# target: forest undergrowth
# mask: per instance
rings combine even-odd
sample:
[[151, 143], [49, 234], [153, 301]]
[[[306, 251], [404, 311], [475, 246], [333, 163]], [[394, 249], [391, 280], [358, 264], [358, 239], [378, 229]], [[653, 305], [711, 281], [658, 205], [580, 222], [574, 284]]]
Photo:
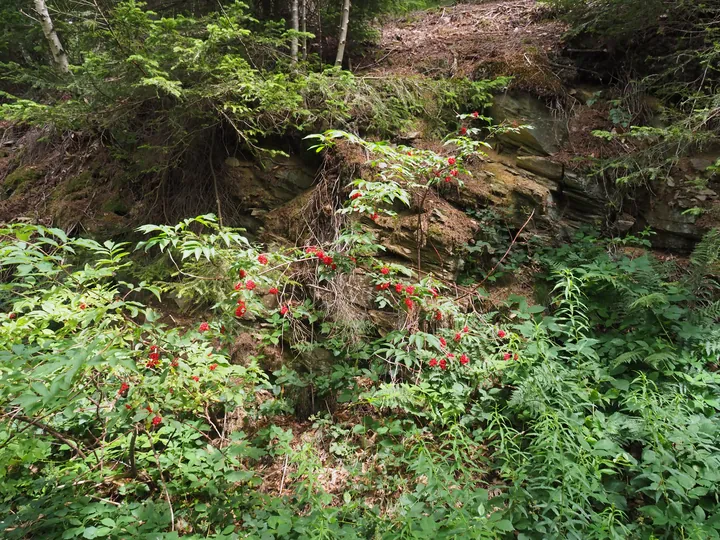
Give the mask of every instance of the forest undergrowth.
[[[555, 242], [536, 223], [546, 209], [517, 206], [523, 225], [505, 224], [504, 209], [455, 204], [478, 224], [476, 238], [453, 255], [453, 271], [434, 276], [422, 254], [430, 243], [430, 200], [461, 192], [494, 136], [529, 127], [484, 117], [496, 92], [509, 86], [553, 92], [561, 103], [564, 82], [552, 69], [563, 29], [566, 43], [601, 44], [579, 50], [602, 59], [577, 71], [605, 76], [612, 88], [603, 99], [604, 129], [584, 134], [622, 151], [582, 157], [587, 177], [624, 190], [671, 179], [680, 158], [713, 148], [718, 139], [718, 10], [715, 2], [553, 0], [540, 10], [529, 0], [438, 9], [421, 22], [434, 33], [417, 32], [412, 13], [379, 40], [383, 47], [360, 74], [342, 70], [375, 38], [374, 17], [444, 2], [356, 1], [348, 57], [327, 65], [328, 48], [340, 45], [320, 32], [339, 23], [345, 3], [303, 2], [305, 31], [287, 27], [286, 15], [299, 2], [225, 2], [218, 11], [203, 4], [149, 7], [140, 2], [62, 2], [51, 12], [68, 52], [36, 46], [42, 31], [10, 2], [0, 0], [0, 118], [18, 153], [3, 159], [2, 205], [13, 218], [0, 223], [0, 538], [257, 538], [720, 539], [720, 230], [711, 228], [688, 256], [671, 256], [652, 249], [653, 231], [636, 224], [630, 233], [612, 236], [584, 226], [567, 242]], [[340, 144], [365, 160], [353, 176], [319, 174], [299, 241], [233, 227], [232, 198], [223, 191], [214, 166], [241, 157], [259, 166], [293, 151], [311, 163], [338, 164]], [[143, 203], [172, 194], [185, 205], [123, 235], [78, 235], [91, 206], [106, 208], [116, 217], [131, 211], [98, 202], [111, 186], [130, 189]], [[372, 229], [378, 222], [395, 223], [410, 214], [417, 267], [400, 264]], [[44, 207], [59, 176], [76, 187], [60, 194], [78, 202], [71, 228], [52, 227]], [[718, 179], [719, 160], [691, 181], [704, 189]], [[660, 113], [651, 119], [645, 98], [651, 94], [663, 99]], [[80, 169], [97, 153], [103, 155], [102, 172]], [[443, 36], [459, 43], [451, 60], [439, 46]], [[653, 46], [653, 57], [631, 54], [640, 39]], [[523, 277], [529, 277], [514, 293], [502, 295]], [[574, 71], [572, 62], [563, 59], [562, 74]]]
[[[645, 235], [605, 240], [587, 231], [560, 248], [523, 243], [513, 263], [536, 274], [534, 295], [509, 297], [489, 307], [483, 283], [464, 288], [377, 258], [384, 249], [352, 219], [332, 243], [291, 247], [252, 245], [239, 230], [220, 227], [212, 214], [175, 224], [141, 226], [147, 239], [135, 245], [67, 237], [62, 230], [27, 224], [11, 224], [0, 231], [3, 321], [0, 327], [0, 460], [0, 528], [5, 538], [247, 537], [258, 538], [716, 538], [720, 529], [718, 505], [720, 304], [717, 300], [720, 234], [710, 232], [684, 265], [654, 257]], [[409, 204], [412, 191], [438, 189], [463, 177], [465, 163], [480, 151], [469, 130], [448, 140], [449, 155], [367, 142], [339, 131], [317, 137], [318, 151], [331, 152], [338, 137], [369, 149], [379, 181], [360, 180], [348, 188], [343, 213], [353, 216], [393, 215], [393, 203]], [[162, 312], [173, 297], [189, 302], [194, 319], [178, 324]], [[279, 353], [283, 364], [269, 372], [266, 362]], [[368, 310], [384, 314], [386, 322], [373, 323]], [[164, 276], [148, 261], [163, 261]], [[252, 353], [236, 354], [243, 341]]]

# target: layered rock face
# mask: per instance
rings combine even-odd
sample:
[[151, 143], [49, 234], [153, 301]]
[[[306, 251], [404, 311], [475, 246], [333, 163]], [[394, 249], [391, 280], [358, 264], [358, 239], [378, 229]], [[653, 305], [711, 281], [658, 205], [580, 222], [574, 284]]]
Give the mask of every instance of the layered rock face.
[[[653, 240], [657, 248], [690, 251], [708, 228], [707, 223], [684, 210], [699, 199], [715, 200], [718, 193], [708, 187], [689, 189], [687, 181], [676, 185], [665, 184], [659, 190], [638, 189], [630, 199], [614, 185], [605, 185], [597, 179], [574, 172], [561, 161], [553, 158], [568, 138], [567, 122], [542, 100], [525, 93], [498, 96], [492, 109], [495, 121], [520, 126], [519, 132], [500, 136], [485, 156], [468, 165], [472, 176], [464, 178], [464, 187], [442, 185], [428, 195], [422, 215], [418, 215], [418, 208], [396, 208], [398, 216], [394, 218], [381, 217], [374, 222], [364, 218], [364, 226], [377, 234], [379, 242], [386, 248], [385, 257], [452, 280], [462, 268], [465, 247], [472, 245], [478, 236], [479, 222], [471, 216], [485, 209], [494, 209], [512, 228], [519, 229], [533, 211], [533, 218], [523, 234], [543, 237], [548, 241], [569, 239], [577, 229], [585, 226], [616, 233], [637, 232], [649, 225], [655, 232]], [[330, 215], [344, 202], [343, 196], [350, 181], [359, 176], [372, 177], [372, 171], [361, 153], [340, 150], [331, 180], [336, 198], [318, 202], [318, 189], [327, 190], [327, 183], [312, 187], [268, 213], [264, 220], [264, 232], [270, 236], [278, 236], [294, 242], [303, 242], [319, 235], [310, 222], [317, 211]], [[418, 137], [412, 143], [418, 147], [429, 147], [433, 144]], [[697, 160], [696, 167], [708, 165]], [[310, 176], [309, 172], [300, 176], [307, 180]]]

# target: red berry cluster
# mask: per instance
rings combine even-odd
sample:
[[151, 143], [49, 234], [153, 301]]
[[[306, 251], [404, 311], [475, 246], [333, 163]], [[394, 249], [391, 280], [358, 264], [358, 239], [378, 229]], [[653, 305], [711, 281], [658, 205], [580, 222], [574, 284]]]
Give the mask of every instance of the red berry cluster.
[[[440, 359], [434, 358], [430, 359], [429, 364], [431, 368], [439, 367], [443, 371], [447, 369], [449, 365], [449, 362], [455, 361], [455, 354], [451, 353], [448, 353], [445, 358]], [[462, 353], [458, 359], [459, 363], [464, 366], [470, 362], [470, 358], [466, 353]]]
[[150, 347], [150, 352], [148, 356], [148, 360], [146, 363], [147, 368], [153, 369], [159, 366], [160, 362], [160, 355], [158, 351], [158, 347], [154, 345]]
[[334, 261], [333, 257], [325, 253], [322, 249], [312, 246], [305, 249], [306, 254], [312, 255], [318, 259], [321, 263], [333, 270], [337, 269], [337, 265]]
[[239, 318], [244, 316], [247, 310], [245, 302], [244, 302], [241, 297], [237, 302], [237, 307], [235, 311], [235, 316]]

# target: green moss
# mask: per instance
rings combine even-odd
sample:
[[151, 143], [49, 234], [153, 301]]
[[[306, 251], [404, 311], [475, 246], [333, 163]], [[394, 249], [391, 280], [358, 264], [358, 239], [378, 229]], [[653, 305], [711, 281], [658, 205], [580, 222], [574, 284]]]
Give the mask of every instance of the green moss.
[[103, 211], [113, 213], [122, 216], [126, 215], [129, 211], [129, 207], [122, 199], [118, 198], [112, 198], [105, 202], [102, 207]]
[[21, 193], [25, 192], [33, 182], [39, 179], [43, 176], [43, 172], [33, 167], [21, 167], [7, 175], [2, 185], [2, 191], [5, 196], [9, 196], [16, 192]]
[[65, 190], [68, 194], [74, 193], [82, 190], [90, 185], [92, 180], [92, 173], [89, 171], [85, 171], [76, 176], [72, 178], [66, 183]]

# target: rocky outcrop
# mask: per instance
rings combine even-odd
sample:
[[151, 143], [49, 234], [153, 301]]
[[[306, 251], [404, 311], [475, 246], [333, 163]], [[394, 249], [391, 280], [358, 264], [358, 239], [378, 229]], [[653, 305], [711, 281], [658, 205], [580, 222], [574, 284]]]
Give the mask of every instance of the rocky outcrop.
[[498, 136], [500, 141], [516, 148], [527, 154], [550, 155], [559, 151], [568, 136], [567, 124], [560, 117], [559, 111], [553, 111], [544, 100], [525, 92], [509, 92], [495, 96], [494, 102], [490, 109], [490, 115], [497, 124], [502, 123], [520, 127], [514, 132], [509, 132]]
[[549, 179], [558, 181], [563, 179], [564, 168], [562, 164], [553, 161], [549, 159], [537, 156], [518, 156], [516, 162], [518, 167]]

